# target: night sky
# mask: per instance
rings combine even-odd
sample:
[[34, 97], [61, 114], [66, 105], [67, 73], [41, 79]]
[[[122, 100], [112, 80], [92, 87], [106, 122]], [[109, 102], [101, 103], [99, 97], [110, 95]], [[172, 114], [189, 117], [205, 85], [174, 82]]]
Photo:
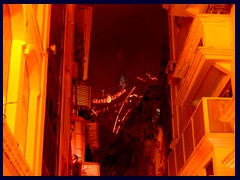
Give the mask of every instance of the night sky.
[[92, 30], [91, 35], [88, 80], [92, 88], [92, 98], [99, 98], [103, 89], [107, 92], [107, 90], [118, 83], [120, 78], [120, 74], [124, 75], [130, 83], [136, 80], [136, 76], [144, 75], [147, 73], [158, 77], [163, 41], [163, 36], [168, 36], [167, 25], [167, 12], [161, 6], [161, 4], [129, 4], [125, 5], [121, 4], [100, 4], [96, 5], [91, 5], [93, 8]]
[[[160, 4], [149, 4], [143, 5], [138, 4], [118, 5], [117, 4], [107, 5], [100, 4], [98, 5], [91, 5], [93, 8], [92, 28], [90, 46], [90, 53], [88, 79], [92, 89], [92, 98], [102, 98], [102, 90], [105, 90], [106, 93], [110, 93], [110, 89], [118, 84], [121, 75], [124, 75], [127, 79], [130, 86], [136, 81], [137, 81], [136, 76], [142, 77], [148, 73], [158, 78], [158, 76], [162, 54], [163, 38], [168, 36], [167, 14], [166, 10], [162, 9]], [[114, 137], [112, 130], [114, 122], [108, 122], [106, 117], [100, 118], [98, 115], [100, 146], [100, 161], [104, 159], [104, 155], [108, 150], [109, 145], [113, 142]]]

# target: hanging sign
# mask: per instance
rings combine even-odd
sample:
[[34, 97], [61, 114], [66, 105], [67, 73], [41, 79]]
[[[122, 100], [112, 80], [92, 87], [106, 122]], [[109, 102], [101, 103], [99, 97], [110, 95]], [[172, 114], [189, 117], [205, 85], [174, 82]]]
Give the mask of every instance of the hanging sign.
[[126, 92], [126, 91], [127, 90], [123, 89], [117, 93], [113, 95], [108, 95], [107, 97], [100, 99], [94, 99], [93, 98], [92, 103], [98, 104], [105, 103], [109, 103], [114, 100], [116, 99]]

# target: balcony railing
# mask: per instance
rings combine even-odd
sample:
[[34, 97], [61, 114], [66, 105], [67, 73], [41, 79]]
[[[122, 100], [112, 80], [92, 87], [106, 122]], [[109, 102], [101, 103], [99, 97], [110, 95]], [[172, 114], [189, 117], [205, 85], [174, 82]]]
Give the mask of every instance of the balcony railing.
[[86, 122], [86, 133], [89, 144], [91, 149], [96, 150], [98, 150], [100, 148], [99, 141], [99, 126], [97, 122]]
[[[197, 161], [201, 161], [202, 159], [208, 155], [211, 150], [212, 146], [209, 144], [213, 144], [219, 147], [234, 146], [234, 129], [231, 123], [222, 121], [219, 118], [228, 106], [232, 98], [202, 98], [201, 102], [200, 102], [195, 111], [190, 119], [187, 124], [168, 159], [168, 169], [172, 169], [169, 171], [169, 175], [175, 175], [180, 173], [180, 171], [183, 172], [184, 167], [186, 167], [189, 162], [190, 164], [194, 156], [194, 164], [198, 165]], [[202, 151], [199, 156], [198, 151]], [[189, 169], [194, 168], [193, 166]], [[195, 154], [195, 156], [192, 155]]]
[[82, 174], [80, 175], [85, 176], [100, 176], [100, 165], [98, 163], [94, 162], [84, 162], [82, 165]]
[[72, 153], [78, 157], [79, 158], [78, 161], [80, 162], [84, 162], [85, 160], [85, 122], [83, 118], [78, 116], [71, 116], [71, 121], [74, 122], [74, 129], [72, 134], [71, 145]]

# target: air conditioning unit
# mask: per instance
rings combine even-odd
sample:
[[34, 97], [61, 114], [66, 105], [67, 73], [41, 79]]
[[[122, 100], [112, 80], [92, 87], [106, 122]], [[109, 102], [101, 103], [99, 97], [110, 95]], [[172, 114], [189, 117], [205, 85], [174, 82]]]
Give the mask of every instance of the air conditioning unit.
[[91, 104], [91, 87], [87, 85], [80, 85], [82, 84], [78, 85], [80, 84], [76, 85], [76, 98], [77, 102], [76, 102], [78, 106], [84, 106], [90, 108]]

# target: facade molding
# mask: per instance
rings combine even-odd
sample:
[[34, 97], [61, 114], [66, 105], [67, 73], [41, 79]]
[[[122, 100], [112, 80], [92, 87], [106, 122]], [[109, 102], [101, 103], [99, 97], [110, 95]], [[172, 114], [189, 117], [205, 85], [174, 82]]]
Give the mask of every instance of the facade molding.
[[39, 57], [37, 55], [37, 49], [35, 45], [33, 44], [28, 44], [26, 47], [24, 54], [26, 58], [27, 65], [30, 78], [29, 77], [30, 82], [30, 86], [31, 90], [38, 91], [40, 95], [41, 89], [40, 91], [41, 77], [41, 62], [39, 62]]
[[[36, 18], [37, 18], [34, 12], [32, 4], [24, 4], [23, 6], [26, 19], [26, 24], [27, 40], [26, 40], [28, 43], [35, 44], [36, 47], [40, 53], [39, 56], [43, 51], [43, 43], [42, 41], [40, 32], [37, 20]], [[27, 32], [30, 31], [29, 33]]]
[[11, 131], [8, 126], [4, 118], [3, 121], [3, 152], [10, 161], [12, 165], [12, 167], [8, 167], [8, 168], [12, 168], [16, 170], [19, 176], [32, 176], [33, 174], [33, 173], [27, 163], [24, 156], [21, 151]]
[[197, 15], [197, 14], [201, 14], [205, 12], [207, 10], [208, 4], [163, 4], [162, 6], [163, 8], [168, 10], [170, 15], [172, 16], [187, 17], [193, 17]]
[[231, 168], [235, 168], [235, 147], [229, 154], [222, 162], [223, 166]]

